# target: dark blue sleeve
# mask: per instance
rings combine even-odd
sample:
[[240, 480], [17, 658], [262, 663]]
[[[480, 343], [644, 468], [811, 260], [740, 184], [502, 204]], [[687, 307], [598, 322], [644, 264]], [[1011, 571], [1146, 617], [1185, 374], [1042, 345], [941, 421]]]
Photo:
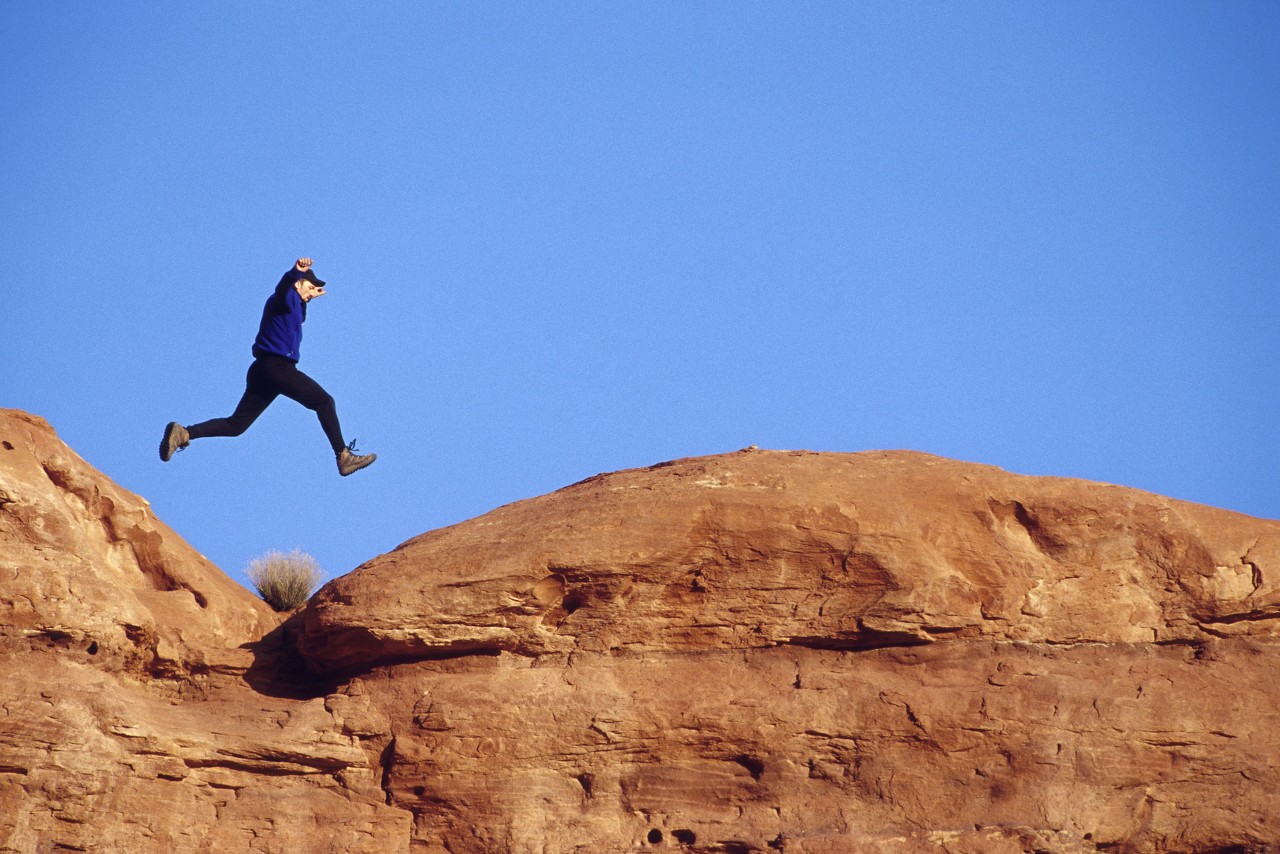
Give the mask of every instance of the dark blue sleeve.
[[292, 268], [282, 276], [274, 291], [272, 298], [268, 302], [268, 312], [274, 315], [286, 314], [290, 312], [291, 308], [288, 298], [289, 293], [293, 291], [294, 283], [301, 277], [296, 268]]

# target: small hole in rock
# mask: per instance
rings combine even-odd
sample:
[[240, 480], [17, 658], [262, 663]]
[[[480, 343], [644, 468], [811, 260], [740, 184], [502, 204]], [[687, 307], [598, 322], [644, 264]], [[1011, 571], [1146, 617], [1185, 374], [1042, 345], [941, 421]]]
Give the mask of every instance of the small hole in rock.
[[422, 786], [418, 786], [413, 789], [414, 796], [418, 798], [422, 798], [426, 793], [426, 789]]
[[691, 845], [696, 843], [696, 834], [691, 830], [683, 829], [673, 831], [673, 835], [676, 840], [683, 844]]
[[582, 607], [585, 604], [583, 598], [577, 595], [570, 595], [565, 598], [562, 603], [563, 608], [567, 614], [571, 614]]
[[662, 831], [656, 828], [652, 828], [649, 832], [647, 836], [648, 841], [652, 844], [660, 844], [663, 840], [663, 835]]
[[97, 655], [99, 649], [99, 645], [97, 641], [92, 641], [87, 649], [88, 655]]
[[733, 761], [741, 765], [748, 770], [754, 780], [760, 780], [764, 772], [765, 766], [764, 762], [758, 758], [747, 755], [742, 755], [733, 758]]
[[8, 441], [4, 441], [3, 446], [6, 450], [10, 450], [10, 451], [14, 450], [14, 446]]

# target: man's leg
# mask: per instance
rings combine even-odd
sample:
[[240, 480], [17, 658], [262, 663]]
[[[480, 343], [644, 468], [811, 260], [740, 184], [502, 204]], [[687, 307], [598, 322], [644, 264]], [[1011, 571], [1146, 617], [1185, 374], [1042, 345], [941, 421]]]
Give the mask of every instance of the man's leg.
[[295, 364], [286, 362], [282, 365], [273, 365], [272, 372], [276, 386], [282, 394], [300, 403], [317, 414], [322, 427], [334, 451], [339, 474], [347, 476], [372, 464], [376, 459], [376, 454], [358, 455], [345, 446], [333, 398], [314, 380], [296, 368]]
[[186, 428], [189, 439], [212, 437], [233, 437], [242, 435], [280, 393], [271, 385], [269, 377], [265, 375], [260, 361], [255, 360], [249, 369], [246, 379], [246, 389], [232, 416], [225, 418], [212, 419]]
[[316, 413], [323, 430], [336, 456], [346, 447], [336, 410], [335, 400], [313, 379], [296, 368], [295, 364], [286, 361], [274, 362], [269, 365], [269, 374], [274, 388], [281, 394], [297, 402]]

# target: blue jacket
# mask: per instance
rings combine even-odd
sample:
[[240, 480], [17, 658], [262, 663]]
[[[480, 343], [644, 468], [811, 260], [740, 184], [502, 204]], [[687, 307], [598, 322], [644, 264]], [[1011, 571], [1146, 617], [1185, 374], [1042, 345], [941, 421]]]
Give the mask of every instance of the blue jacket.
[[291, 269], [282, 278], [265, 304], [259, 330], [252, 349], [254, 357], [271, 354], [281, 356], [295, 362], [299, 361], [302, 336], [302, 326], [306, 318], [306, 305], [293, 286], [300, 276], [296, 269]]

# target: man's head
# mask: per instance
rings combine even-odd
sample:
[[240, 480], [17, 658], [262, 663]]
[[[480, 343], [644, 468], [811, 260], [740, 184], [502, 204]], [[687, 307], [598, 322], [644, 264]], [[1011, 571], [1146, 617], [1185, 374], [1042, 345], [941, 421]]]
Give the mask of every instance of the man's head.
[[317, 278], [311, 269], [303, 270], [293, 285], [303, 301], [307, 302], [316, 297], [324, 294], [325, 282]]

